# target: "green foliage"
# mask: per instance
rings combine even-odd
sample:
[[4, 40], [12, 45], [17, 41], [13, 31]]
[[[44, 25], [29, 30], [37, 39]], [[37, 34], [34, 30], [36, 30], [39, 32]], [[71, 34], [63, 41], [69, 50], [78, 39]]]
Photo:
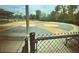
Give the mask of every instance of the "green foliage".
[[3, 9], [0, 9], [0, 19], [7, 19], [13, 16], [13, 12], [7, 11]]
[[[55, 11], [52, 11], [48, 17], [50, 19], [53, 21], [60, 21], [64, 22], [75, 23], [79, 22], [78, 18], [79, 20], [79, 14], [78, 8], [79, 6], [77, 5], [58, 5], [55, 7]], [[77, 13], [74, 12], [78, 11]]]
[[30, 14], [30, 19], [36, 19], [36, 15]]

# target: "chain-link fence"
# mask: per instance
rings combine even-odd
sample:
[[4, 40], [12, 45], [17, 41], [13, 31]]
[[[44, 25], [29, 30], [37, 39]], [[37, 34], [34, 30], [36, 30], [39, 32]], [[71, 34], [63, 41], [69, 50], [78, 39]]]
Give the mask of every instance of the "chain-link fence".
[[[79, 52], [78, 45], [79, 39], [78, 41], [79, 32], [69, 33], [59, 33], [62, 32], [67, 32], [72, 31], [73, 28], [76, 31], [78, 31], [78, 28], [75, 28], [78, 26], [74, 26], [73, 24], [73, 26], [69, 24], [65, 24], [63, 23], [59, 24], [59, 21], [61, 20], [55, 20], [49, 17], [48, 18], [49, 14], [47, 15], [47, 12], [49, 12], [49, 11], [47, 11], [45, 12], [46, 14], [42, 14], [44, 13], [40, 10], [43, 9], [42, 7], [46, 7], [45, 11], [46, 10], [49, 9], [49, 7], [47, 6], [41, 6], [39, 5], [37, 9], [37, 6], [29, 6], [29, 8], [25, 8], [27, 7], [24, 5], [1, 5], [0, 8], [0, 52], [27, 52], [27, 54], [29, 49], [30, 52], [43, 53], [55, 53], [55, 52], [57, 53], [62, 52], [60, 53], [64, 52], [62, 53], [67, 52]], [[33, 33], [30, 34], [31, 35], [29, 38], [28, 34], [29, 35], [30, 32], [35, 32], [35, 34], [36, 32], [35, 37]], [[52, 33], [57, 33], [55, 32], [59, 32], [58, 34], [54, 34]], [[51, 10], [51, 7], [52, 7], [51, 5], [50, 9]], [[51, 11], [50, 12], [50, 13], [51, 15]], [[28, 43], [29, 40], [30, 42]], [[39, 10], [37, 10], [38, 8]], [[67, 21], [69, 21], [68, 19]], [[33, 10], [34, 9], [36, 10]], [[65, 20], [64, 21], [65, 23]], [[54, 22], [55, 21], [57, 22]], [[57, 31], [58, 30], [60, 31]], [[30, 37], [30, 40], [29, 39]]]
[[[36, 35], [33, 33], [30, 34], [32, 35], [30, 41], [31, 39], [31, 44], [29, 44], [33, 46], [31, 48], [31, 52], [42, 53], [68, 53], [79, 52], [79, 32], [73, 32], [75, 33], [70, 34], [72, 33], [67, 33], [67, 36], [65, 33], [61, 35], [55, 34], [56, 35], [47, 36], [50, 34], [46, 34], [48, 35], [44, 37], [38, 37], [36, 38], [34, 37]], [[45, 34], [44, 33], [44, 35], [45, 35]], [[39, 34], [39, 36], [40, 36], [40, 35]], [[34, 40], [33, 41], [33, 39], [34, 39]], [[34, 43], [35, 43], [36, 44], [34, 44]], [[33, 49], [32, 50], [32, 48], [33, 48]], [[34, 36], [33, 36], [33, 35], [34, 35]], [[33, 44], [32, 44], [32, 43], [33, 43]]]

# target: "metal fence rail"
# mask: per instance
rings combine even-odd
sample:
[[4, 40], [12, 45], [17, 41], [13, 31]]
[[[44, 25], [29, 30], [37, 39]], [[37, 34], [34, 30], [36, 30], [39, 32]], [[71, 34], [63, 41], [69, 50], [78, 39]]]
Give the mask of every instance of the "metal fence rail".
[[[42, 37], [36, 37], [34, 32], [30, 33], [30, 49], [31, 53], [36, 53], [34, 52], [41, 53], [62, 53], [75, 52], [79, 52], [78, 48], [79, 49], [78, 45], [79, 43], [79, 32], [74, 32], [66, 33], [62, 33], [58, 34], [60, 33], [53, 35], [54, 34], [50, 34], [49, 37], [47, 33], [46, 35], [48, 36]], [[45, 34], [40, 34], [43, 35]], [[76, 48], [76, 49], [75, 50], [75, 48]]]

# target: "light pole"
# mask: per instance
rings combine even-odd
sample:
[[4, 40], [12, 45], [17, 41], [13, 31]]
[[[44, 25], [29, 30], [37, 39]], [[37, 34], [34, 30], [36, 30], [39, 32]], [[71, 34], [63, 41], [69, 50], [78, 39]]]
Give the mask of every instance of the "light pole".
[[25, 5], [26, 15], [26, 35], [25, 46], [27, 46], [26, 49], [28, 46], [28, 50], [26, 51], [30, 52], [30, 45], [29, 32], [29, 6], [27, 5]]
[[28, 36], [29, 32], [29, 6], [27, 5], [25, 6], [26, 12], [26, 33]]
[[22, 51], [23, 53], [27, 53], [30, 52], [30, 46], [29, 33], [29, 6], [27, 5], [25, 5], [26, 17], [26, 33], [25, 44]]

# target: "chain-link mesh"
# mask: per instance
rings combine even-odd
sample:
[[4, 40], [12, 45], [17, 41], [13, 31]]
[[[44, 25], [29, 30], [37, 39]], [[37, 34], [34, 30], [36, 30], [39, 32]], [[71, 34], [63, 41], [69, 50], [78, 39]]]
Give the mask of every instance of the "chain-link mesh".
[[67, 38], [62, 38], [54, 39], [40, 40], [37, 41], [36, 46], [36, 52], [39, 53], [66, 53], [79, 52], [78, 48], [79, 49], [78, 43], [79, 45], [78, 40], [75, 39], [78, 37], [67, 37], [69, 38], [65, 37]]

